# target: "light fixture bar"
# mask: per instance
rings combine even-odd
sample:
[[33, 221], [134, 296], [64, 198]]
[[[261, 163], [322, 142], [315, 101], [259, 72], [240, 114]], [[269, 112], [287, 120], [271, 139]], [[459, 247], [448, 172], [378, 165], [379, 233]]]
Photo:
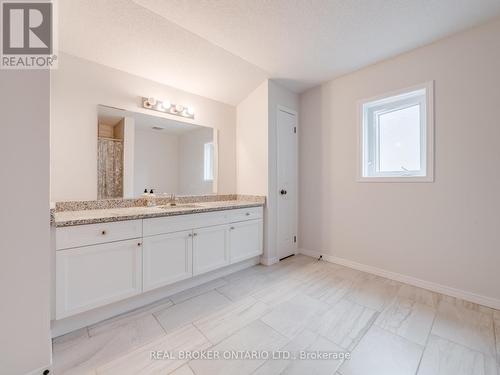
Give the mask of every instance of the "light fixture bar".
[[180, 116], [185, 118], [194, 119], [195, 117], [194, 108], [190, 107], [179, 104], [174, 104], [167, 100], [158, 100], [153, 97], [145, 98], [147, 97], [142, 97], [142, 104], [143, 108], [152, 110], [173, 115]]

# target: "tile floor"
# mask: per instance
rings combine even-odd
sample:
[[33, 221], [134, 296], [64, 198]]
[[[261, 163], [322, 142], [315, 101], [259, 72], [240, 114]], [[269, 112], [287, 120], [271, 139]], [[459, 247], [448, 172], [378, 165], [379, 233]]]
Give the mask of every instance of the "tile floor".
[[[295, 256], [270, 267], [256, 266], [183, 292], [143, 308], [54, 339], [54, 374], [132, 374], [172, 374], [176, 375], [235, 374], [251, 374], [412, 375], [499, 375], [500, 345], [500, 312], [481, 306], [333, 264], [303, 256]], [[184, 358], [179, 354], [191, 351], [197, 353], [204, 351], [223, 355], [229, 351], [252, 351], [260, 353], [328, 354], [326, 359], [294, 359], [284, 356], [275, 359], [257, 358], [219, 360], [202, 358]], [[330, 354], [349, 352], [351, 357], [347, 360]], [[165, 358], [152, 360], [151, 351], [159, 352]]]

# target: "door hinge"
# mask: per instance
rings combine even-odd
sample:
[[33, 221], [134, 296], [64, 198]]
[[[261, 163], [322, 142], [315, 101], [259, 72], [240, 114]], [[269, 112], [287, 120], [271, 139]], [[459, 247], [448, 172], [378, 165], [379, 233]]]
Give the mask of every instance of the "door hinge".
[[296, 134], [297, 130], [296, 126], [295, 128], [294, 126], [294, 134]]
[[294, 236], [294, 243], [298, 242], [297, 241], [297, 236]]

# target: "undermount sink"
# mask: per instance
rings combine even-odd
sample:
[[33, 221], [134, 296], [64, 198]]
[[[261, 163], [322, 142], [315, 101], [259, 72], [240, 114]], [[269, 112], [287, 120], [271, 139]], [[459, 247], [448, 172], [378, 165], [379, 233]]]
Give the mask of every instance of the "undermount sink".
[[178, 204], [171, 206], [173, 205], [168, 205], [158, 206], [159, 208], [164, 209], [194, 209], [199, 208], [202, 206], [195, 204], [191, 204], [185, 203], [187, 204]]

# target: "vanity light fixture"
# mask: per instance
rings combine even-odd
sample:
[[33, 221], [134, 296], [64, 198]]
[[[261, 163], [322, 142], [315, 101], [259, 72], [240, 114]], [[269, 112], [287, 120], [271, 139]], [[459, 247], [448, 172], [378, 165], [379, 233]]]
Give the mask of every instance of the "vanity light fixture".
[[179, 104], [174, 104], [167, 100], [158, 100], [153, 97], [145, 98], [147, 97], [142, 97], [142, 102], [143, 108], [149, 109], [161, 112], [193, 119], [194, 119], [195, 112], [193, 107], [189, 107]]
[[162, 101], [162, 108], [166, 110], [170, 110], [170, 109], [172, 105], [169, 100], [166, 100]]

